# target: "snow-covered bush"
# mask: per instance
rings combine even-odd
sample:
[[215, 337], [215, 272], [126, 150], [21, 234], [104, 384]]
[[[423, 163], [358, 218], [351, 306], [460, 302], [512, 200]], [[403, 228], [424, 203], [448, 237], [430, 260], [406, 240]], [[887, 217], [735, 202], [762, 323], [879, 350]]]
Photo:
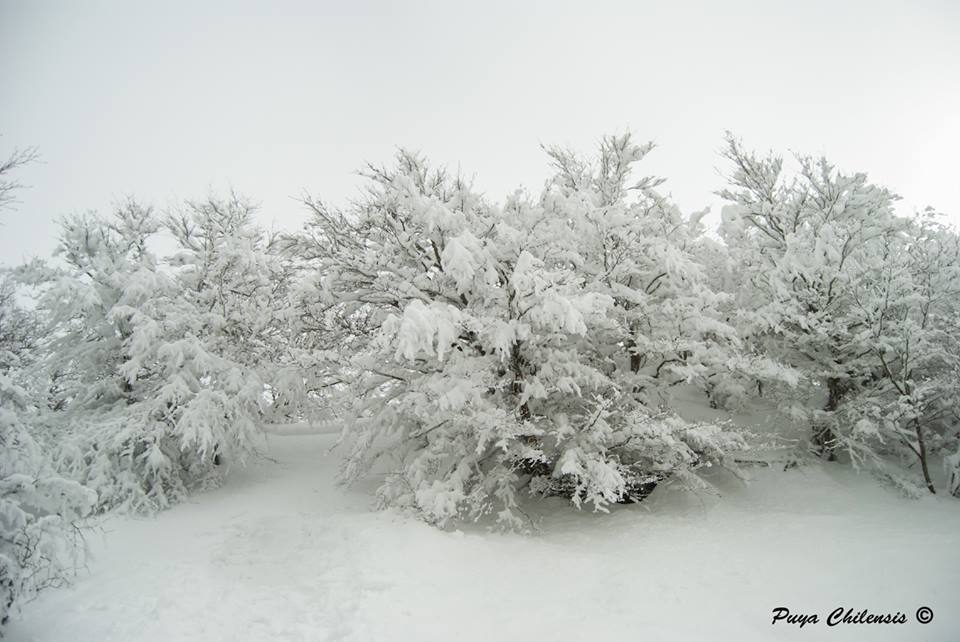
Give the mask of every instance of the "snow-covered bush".
[[[857, 297], [865, 319], [864, 333], [876, 365], [868, 386], [861, 384], [841, 418], [855, 429], [841, 432], [840, 439], [857, 463], [863, 460], [882, 465], [881, 455], [895, 455], [904, 463], [918, 463], [926, 489], [935, 493], [929, 458], [938, 455], [951, 455], [957, 451], [960, 420], [960, 320], [960, 235], [938, 222], [931, 211], [913, 220], [901, 236], [888, 239], [882, 268], [875, 276], [860, 283]], [[951, 456], [944, 459], [947, 470], [949, 492], [956, 494], [956, 464]]]
[[96, 500], [96, 494], [80, 484], [57, 475], [39, 446], [32, 438], [28, 429], [30, 412], [25, 390], [12, 382], [7, 371], [0, 367], [0, 632], [12, 613], [41, 590], [66, 584], [74, 570], [81, 564], [86, 550], [79, 529], [79, 521], [90, 512]]
[[811, 440], [815, 449], [832, 458], [837, 445], [837, 413], [843, 403], [873, 373], [873, 359], [863, 331], [866, 321], [857, 297], [860, 284], [872, 277], [882, 266], [885, 239], [898, 235], [906, 222], [893, 215], [894, 194], [869, 183], [865, 175], [840, 174], [825, 160], [798, 156], [799, 172], [793, 179], [785, 176], [782, 159], [775, 156], [761, 158], [743, 149], [738, 141], [729, 135], [725, 155], [732, 165], [729, 187], [719, 193], [734, 205], [725, 209], [721, 232], [739, 274], [738, 306], [740, 331], [767, 354], [803, 372], [803, 388], [794, 390], [793, 397], [804, 402], [824, 390], [826, 397], [821, 409], [806, 414], [813, 427]]
[[[803, 372], [802, 386], [793, 392], [794, 399], [805, 402], [821, 393], [822, 407], [804, 410], [813, 428], [811, 443], [818, 452], [832, 459], [843, 451], [855, 465], [867, 464], [902, 487], [909, 486], [901, 464], [918, 461], [925, 485], [930, 492], [935, 491], [929, 468], [929, 455], [955, 453], [960, 412], [957, 403], [960, 362], [957, 321], [960, 267], [960, 238], [928, 212], [912, 220], [893, 214], [895, 195], [868, 182], [864, 174], [844, 175], [823, 159], [798, 158], [799, 174], [791, 180], [784, 178], [783, 163], [779, 157], [761, 158], [743, 150], [737, 140], [729, 137], [726, 155], [733, 165], [729, 188], [720, 193], [734, 204], [725, 210], [722, 233], [741, 278], [739, 292], [741, 334], [751, 337], [768, 354]], [[952, 467], [947, 475], [957, 479]]]
[[17, 286], [15, 276], [8, 270], [0, 269], [0, 372], [8, 373], [21, 371], [35, 354], [37, 335], [36, 318], [17, 304]]
[[[10, 616], [40, 591], [67, 583], [72, 573], [83, 560], [85, 551], [78, 522], [89, 513], [96, 499], [96, 494], [79, 484], [56, 475], [46, 454], [30, 434], [39, 410], [29, 402], [33, 391], [28, 389], [29, 367], [36, 361], [39, 333], [37, 316], [19, 305], [17, 283], [11, 271], [0, 270], [0, 637]], [[15, 152], [0, 165], [0, 211], [15, 202], [14, 192], [21, 186], [9, 177], [11, 171], [36, 158], [36, 153], [29, 149]]]
[[266, 235], [253, 221], [257, 206], [232, 192], [227, 199], [211, 197], [203, 201], [190, 201], [178, 212], [166, 218], [164, 227], [177, 240], [177, 250], [167, 262], [174, 268], [177, 286], [188, 307], [202, 320], [202, 325], [194, 334], [202, 339], [206, 350], [242, 369], [248, 378], [262, 388], [263, 403], [259, 411], [268, 419], [290, 418], [303, 412], [297, 390], [302, 384], [301, 368], [291, 344], [294, 314], [289, 290], [295, 269], [278, 241], [279, 235]]
[[634, 144], [629, 135], [604, 138], [596, 164], [586, 163], [571, 152], [556, 147], [548, 150], [556, 172], [542, 199], [547, 213], [567, 221], [573, 232], [568, 249], [579, 258], [575, 268], [584, 276], [586, 289], [611, 297], [614, 303], [611, 311], [621, 334], [612, 340], [624, 348], [616, 357], [618, 376], [623, 375], [648, 408], [671, 406], [671, 391], [680, 383], [693, 383], [705, 391], [712, 406], [738, 406], [748, 395], [744, 382], [758, 380], [795, 382], [796, 374], [759, 354], [750, 354], [736, 328], [729, 322], [734, 312], [734, 297], [716, 281], [717, 263], [726, 263], [726, 249], [704, 236], [703, 211], [686, 217], [654, 189], [664, 181], [651, 177], [629, 182], [631, 168], [654, 147]]
[[381, 461], [388, 474], [379, 494], [385, 503], [414, 506], [426, 520], [439, 524], [456, 517], [476, 518], [492, 510], [508, 526], [520, 525], [517, 492], [523, 488], [568, 495], [577, 505], [587, 502], [599, 510], [614, 502], [642, 498], [659, 479], [712, 463], [729, 464], [727, 454], [743, 445], [739, 436], [719, 426], [692, 426], [669, 412], [665, 402], [670, 385], [699, 379], [726, 366], [737, 343], [734, 331], [713, 314], [714, 300], [683, 244], [697, 228], [653, 191], [658, 181], [649, 178], [628, 186], [629, 167], [650, 149], [622, 137], [605, 138], [598, 161], [590, 164], [560, 149], [549, 151], [558, 171], [537, 200], [518, 190], [501, 207], [487, 203], [460, 178], [430, 170], [418, 156], [402, 151], [394, 168], [368, 168], [369, 198], [346, 212], [309, 200], [314, 217], [299, 245], [322, 275], [309, 308], [313, 317], [337, 320], [333, 330], [356, 348], [340, 365], [346, 399], [353, 399], [345, 435], [353, 445], [343, 470], [347, 480], [365, 474]]
[[189, 490], [217, 483], [231, 463], [241, 461], [257, 448], [263, 411], [269, 402], [260, 365], [270, 363], [272, 334], [278, 327], [263, 320], [276, 320], [273, 295], [282, 287], [264, 253], [262, 238], [252, 229], [249, 208], [236, 199], [221, 202], [212, 199], [167, 222], [180, 248], [171, 268], [159, 264], [149, 245], [161, 224], [150, 210], [129, 202], [109, 221], [88, 215], [64, 221], [60, 249], [65, 268], [30, 267], [22, 273], [42, 290], [37, 307], [48, 323], [40, 368], [49, 386], [47, 405], [51, 410], [38, 423], [37, 436], [55, 447], [59, 471], [97, 490], [100, 510], [118, 506], [136, 510], [155, 510], [183, 497]]

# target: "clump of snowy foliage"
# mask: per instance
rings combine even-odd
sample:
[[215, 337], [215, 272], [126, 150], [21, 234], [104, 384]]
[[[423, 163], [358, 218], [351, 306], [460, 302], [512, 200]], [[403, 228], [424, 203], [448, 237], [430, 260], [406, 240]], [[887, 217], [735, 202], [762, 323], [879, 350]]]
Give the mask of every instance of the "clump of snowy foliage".
[[416, 155], [401, 151], [393, 168], [368, 168], [368, 198], [345, 212], [308, 200], [314, 215], [300, 246], [317, 267], [312, 315], [340, 319], [336, 330], [358, 346], [339, 366], [351, 376], [345, 434], [352, 446], [343, 471], [349, 480], [384, 465], [388, 474], [379, 494], [386, 504], [412, 506], [427, 520], [440, 525], [457, 516], [476, 518], [491, 511], [507, 526], [519, 526], [518, 493], [525, 487], [602, 509], [612, 503], [641, 498], [668, 475], [699, 484], [692, 471], [704, 465], [732, 465], [730, 454], [745, 446], [742, 436], [725, 426], [687, 423], [670, 410], [670, 389], [678, 383], [704, 383], [716, 373], [751, 369], [754, 365], [738, 357], [739, 339], [718, 311], [723, 297], [711, 291], [691, 251], [702, 230], [695, 217], [687, 219], [655, 191], [657, 179], [629, 180], [631, 167], [651, 149], [624, 136], [604, 138], [598, 159], [591, 163], [561, 149], [548, 150], [557, 172], [537, 198], [518, 190], [500, 206], [485, 201], [460, 178], [430, 168]]

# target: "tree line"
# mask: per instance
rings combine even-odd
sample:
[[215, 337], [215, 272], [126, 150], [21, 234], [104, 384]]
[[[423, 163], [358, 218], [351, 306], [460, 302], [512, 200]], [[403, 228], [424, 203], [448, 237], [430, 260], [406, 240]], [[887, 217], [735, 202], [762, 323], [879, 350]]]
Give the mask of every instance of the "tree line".
[[[3, 618], [39, 589], [60, 583], [82, 553], [77, 528], [85, 516], [111, 510], [155, 511], [220, 482], [230, 469], [263, 451], [263, 426], [282, 422], [326, 423], [339, 429], [345, 481], [384, 472], [378, 495], [384, 505], [405, 507], [435, 525], [489, 515], [506, 528], [524, 528], [521, 495], [560, 496], [595, 509], [643, 499], [661, 482], [709, 489], [701, 471], [719, 466], [733, 473], [762, 446], [753, 427], [724, 420], [694, 421], [684, 417], [676, 393], [693, 390], [703, 407], [731, 411], [763, 401], [806, 431], [791, 458], [836, 460], [869, 470], [908, 493], [960, 492], [960, 333], [960, 236], [932, 210], [901, 217], [895, 210], [896, 195], [859, 174], [844, 174], [823, 158], [795, 157], [796, 171], [787, 171], [780, 155], [756, 155], [728, 134], [722, 223], [714, 235], [703, 223], [704, 212], [685, 214], [660, 191], [664, 180], [635, 172], [652, 148], [625, 135], [606, 136], [591, 157], [558, 147], [544, 148], [553, 174], [538, 193], [520, 190], [495, 203], [463, 178], [402, 149], [390, 165], [364, 167], [365, 196], [344, 208], [305, 197], [311, 218], [299, 232], [268, 233], [256, 224], [256, 206], [240, 195], [211, 196], [162, 213], [131, 199], [107, 216], [88, 214], [62, 218], [56, 254], [0, 272], [0, 604]], [[27, 150], [0, 167], [0, 205], [10, 205], [18, 185], [9, 175], [34, 155]]]

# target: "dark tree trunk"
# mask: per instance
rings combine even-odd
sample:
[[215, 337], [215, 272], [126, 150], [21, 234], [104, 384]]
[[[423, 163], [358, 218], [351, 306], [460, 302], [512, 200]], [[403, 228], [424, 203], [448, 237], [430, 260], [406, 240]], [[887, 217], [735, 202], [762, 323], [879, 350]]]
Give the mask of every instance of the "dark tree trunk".
[[844, 397], [853, 389], [853, 385], [849, 379], [841, 378], [829, 378], [827, 382], [829, 395], [826, 410], [832, 412], [838, 409]]
[[635, 350], [635, 343], [631, 340], [628, 348], [630, 351], [630, 369], [632, 373], [638, 373], [642, 365], [642, 355], [638, 354]]
[[932, 481], [928, 467], [927, 452], [921, 422], [914, 418], [914, 426], [918, 441], [918, 457], [920, 461], [925, 483], [928, 489], [932, 494], [936, 494], [935, 488]]
[[[814, 427], [813, 444], [818, 454], [830, 461], [836, 461], [836, 436], [829, 425], [818, 425]], [[843, 399], [853, 388], [853, 384], [849, 379], [832, 377], [827, 379], [828, 399], [824, 409], [828, 412], [832, 413], [839, 409]]]
[[[636, 343], [632, 337], [627, 340], [626, 348], [629, 355], [630, 371], [633, 374], [637, 374], [644, 365], [644, 355], [637, 352], [636, 347]], [[639, 386], [635, 385], [633, 388], [633, 393], [639, 393], [643, 389]]]
[[[520, 342], [515, 342], [512, 348], [510, 358], [510, 366], [514, 379], [511, 386], [511, 390], [513, 394], [519, 397], [523, 391], [523, 382], [525, 374], [524, 368], [525, 362], [520, 353]], [[523, 422], [528, 421], [531, 417], [531, 413], [528, 404], [525, 402], [520, 405], [519, 410], [520, 418]]]

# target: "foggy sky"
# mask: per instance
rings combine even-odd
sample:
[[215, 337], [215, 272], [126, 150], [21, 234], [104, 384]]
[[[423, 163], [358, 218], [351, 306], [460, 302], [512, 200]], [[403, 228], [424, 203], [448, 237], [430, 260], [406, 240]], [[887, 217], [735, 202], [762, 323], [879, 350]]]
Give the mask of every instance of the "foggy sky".
[[71, 212], [109, 209], [128, 194], [161, 208], [231, 187], [262, 202], [262, 223], [292, 229], [305, 218], [295, 198], [306, 191], [338, 204], [358, 193], [355, 171], [364, 161], [387, 162], [398, 145], [420, 150], [433, 160], [476, 177], [475, 185], [496, 201], [521, 184], [537, 191], [549, 172], [540, 143], [560, 143], [591, 152], [601, 135], [630, 129], [638, 140], [655, 140], [659, 145], [641, 169], [669, 178], [664, 188], [687, 211], [722, 204], [712, 193], [722, 186], [720, 150], [724, 131], [730, 129], [752, 148], [828, 155], [842, 170], [861, 171], [904, 196], [902, 212], [932, 204], [960, 223], [960, 181], [955, 151], [960, 147], [960, 3], [852, 1], [620, 2], [411, 3], [367, 2], [117, 2], [0, 0], [0, 157], [17, 147], [36, 146], [43, 159], [17, 175], [30, 188], [21, 192], [17, 210], [0, 213], [0, 264], [53, 250], [56, 218]]

